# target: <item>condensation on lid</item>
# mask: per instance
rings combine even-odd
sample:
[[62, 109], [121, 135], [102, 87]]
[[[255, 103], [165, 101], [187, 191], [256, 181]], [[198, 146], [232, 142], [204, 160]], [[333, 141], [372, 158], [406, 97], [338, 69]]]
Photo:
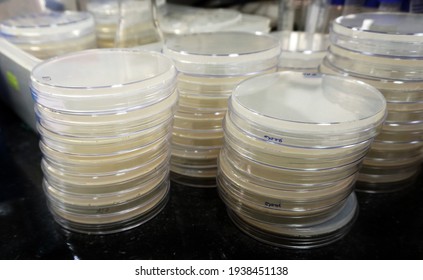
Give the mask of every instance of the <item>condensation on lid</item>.
[[423, 56], [423, 18], [420, 14], [404, 13], [380, 13], [369, 13], [353, 14], [339, 17], [333, 21], [330, 37], [332, 43], [347, 49], [370, 54], [394, 56]]
[[279, 72], [255, 77], [240, 83], [236, 88], [231, 98], [231, 104], [234, 111], [241, 116], [259, 125], [281, 131], [289, 131], [301, 134], [313, 132], [324, 133], [324, 132], [339, 133], [367, 128], [376, 124], [386, 116], [386, 102], [382, 94], [376, 89], [362, 82], [343, 77], [295, 72]]
[[67, 11], [65, 12], [47, 12], [32, 14], [18, 16], [2, 22], [0, 25], [1, 34], [13, 42], [21, 42], [36, 41], [45, 42], [45, 41], [79, 37], [91, 32], [94, 32], [94, 26], [95, 26], [93, 17], [90, 13], [82, 12]]
[[251, 73], [269, 69], [277, 65], [280, 48], [278, 40], [270, 36], [243, 32], [219, 32], [215, 33], [210, 33], [192, 34], [173, 37], [166, 40], [162, 52], [173, 59], [178, 70], [185, 73], [218, 75]]

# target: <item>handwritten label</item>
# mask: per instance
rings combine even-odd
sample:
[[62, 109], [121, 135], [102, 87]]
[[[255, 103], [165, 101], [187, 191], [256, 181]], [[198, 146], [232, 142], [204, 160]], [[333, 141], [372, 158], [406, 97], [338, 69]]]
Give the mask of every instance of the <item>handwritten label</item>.
[[268, 208], [281, 208], [281, 202], [279, 201], [272, 201], [274, 202], [265, 201], [264, 204], [265, 207]]
[[272, 137], [267, 135], [265, 135], [264, 138], [267, 142], [268, 141], [279, 143], [283, 143], [283, 139], [281, 138]]
[[303, 77], [306, 78], [321, 78], [322, 76], [322, 74], [318, 73], [303, 73]]

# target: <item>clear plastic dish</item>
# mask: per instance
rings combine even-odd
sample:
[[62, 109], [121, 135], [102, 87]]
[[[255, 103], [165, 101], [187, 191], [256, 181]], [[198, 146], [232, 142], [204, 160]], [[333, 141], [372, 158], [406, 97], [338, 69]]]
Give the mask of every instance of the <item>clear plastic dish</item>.
[[389, 102], [408, 102], [410, 103], [423, 100], [423, 80], [412, 81], [410, 80], [406, 81], [395, 79], [383, 79], [375, 77], [368, 77], [368, 76], [350, 73], [340, 68], [333, 64], [325, 57], [322, 63], [319, 67], [319, 71], [326, 74], [339, 75], [346, 76], [350, 77], [354, 79], [360, 80], [378, 89], [384, 95], [385, 99]]
[[[231, 185], [228, 181], [223, 180], [221, 176], [217, 176], [217, 187], [220, 197], [228, 209], [235, 211], [240, 214], [258, 222], [272, 223], [277, 224], [282, 224], [287, 226], [304, 227], [320, 223], [334, 216], [344, 203], [344, 201], [340, 201], [328, 208], [313, 209], [309, 209], [309, 211], [298, 211], [280, 210], [282, 209], [277, 210], [257, 205], [246, 200], [242, 200], [237, 197], [237, 195], [231, 192]], [[279, 204], [279, 200], [278, 202], [275, 204]]]
[[146, 175], [150, 174], [153, 170], [169, 163], [170, 154], [166, 153], [154, 158], [149, 161], [138, 166], [135, 166], [130, 169], [114, 172], [102, 173], [101, 169], [96, 173], [74, 173], [68, 169], [64, 170], [56, 168], [48, 163], [46, 160], [43, 160], [41, 166], [45, 176], [50, 183], [55, 186], [60, 186], [61, 189], [74, 189], [83, 186], [87, 188], [98, 188], [99, 192], [102, 189], [127, 189], [140, 184], [140, 181], [144, 180]]
[[176, 85], [176, 71], [171, 60], [158, 53], [127, 49], [97, 49], [68, 54], [45, 61], [39, 64], [31, 71], [31, 88], [35, 101], [45, 107], [60, 111], [78, 113], [109, 114], [113, 112], [119, 112], [143, 108], [159, 102], [172, 94]]
[[128, 152], [150, 144], [160, 139], [169, 139], [171, 135], [171, 119], [169, 123], [133, 134], [123, 135], [112, 137], [76, 137], [61, 135], [45, 129], [42, 125], [38, 125], [37, 128], [40, 134], [41, 138], [45, 145], [60, 152], [79, 155], [91, 155], [95, 156], [102, 155], [110, 155]]
[[341, 180], [351, 176], [358, 171], [363, 158], [358, 159], [358, 160], [347, 165], [332, 168], [310, 169], [292, 169], [276, 167], [268, 164], [262, 163], [240, 156], [236, 153], [232, 153], [225, 146], [220, 153], [220, 161], [227, 161], [232, 167], [232, 169], [236, 170], [242, 174], [262, 178], [264, 185], [267, 180], [270, 183], [288, 184], [293, 185], [297, 184], [301, 185], [306, 184], [312, 185], [313, 184], [327, 184]]
[[[253, 132], [251, 126], [267, 133], [263, 135], [258, 133], [257, 137], [266, 141], [269, 136], [272, 142], [279, 142], [289, 145], [298, 145], [295, 138], [305, 139], [311, 147], [317, 139], [320, 144], [324, 139], [328, 139], [327, 146], [338, 146], [357, 143], [357, 138], [353, 137], [353, 142], [348, 143], [347, 139], [366, 130], [368, 136], [360, 141], [370, 139], [376, 135], [381, 124], [386, 116], [386, 102], [382, 94], [375, 88], [358, 81], [342, 77], [294, 72], [278, 72], [278, 73], [262, 75], [252, 78], [240, 83], [236, 88], [229, 101], [229, 110], [236, 113], [240, 118], [231, 121], [244, 120], [236, 123], [239, 128], [246, 122], [247, 127], [242, 130]], [[329, 138], [330, 136], [336, 136], [335, 140]], [[301, 147], [306, 145], [302, 142]]]
[[[218, 76], [196, 75], [192, 74], [178, 73], [178, 89], [180, 93], [188, 95], [190, 94], [199, 95], [203, 94], [208, 95], [213, 95], [222, 97], [231, 95], [233, 90], [237, 84], [244, 80], [249, 75], [237, 76]], [[271, 72], [275, 72], [273, 71], [265, 71], [262, 73]]]
[[334, 147], [317, 147], [313, 148], [292, 146], [274, 143], [274, 141], [266, 141], [250, 135], [236, 127], [233, 123], [230, 118], [225, 118], [224, 125], [224, 139], [227, 147], [231, 148], [244, 157], [260, 162], [280, 167], [295, 168], [327, 168], [343, 166], [358, 160], [364, 156], [368, 150], [373, 139], [368, 140], [349, 145]]
[[180, 72], [193, 75], [226, 76], [237, 76], [251, 74], [276, 69], [280, 52], [280, 48], [278, 40], [267, 35], [259, 35], [251, 33], [241, 32], [219, 32], [215, 33], [210, 33], [192, 34], [173, 37], [166, 40], [163, 49], [163, 53], [174, 60], [176, 67]]
[[175, 5], [169, 5], [167, 2], [168, 12], [163, 15], [160, 19], [160, 26], [163, 32], [168, 35], [178, 35], [209, 32], [215, 32], [239, 24], [242, 19], [242, 14], [238, 11], [231, 9], [206, 9]]
[[[216, 185], [215, 180], [217, 174], [217, 170], [216, 166], [210, 167], [190, 165], [192, 166], [182, 166], [175, 164], [171, 163], [170, 171], [171, 170], [173, 174], [171, 177], [172, 181], [182, 182], [181, 178], [185, 176], [184, 185], [190, 184], [188, 185], [195, 185], [202, 179], [213, 179], [212, 185], [214, 186]], [[193, 181], [189, 183], [189, 177], [193, 179]], [[178, 178], [177, 180], [174, 178]]]
[[[294, 209], [297, 211], [305, 211], [311, 204], [319, 208], [325, 206], [325, 202], [330, 205], [343, 199], [351, 193], [356, 179], [356, 173], [350, 176], [324, 185], [290, 185], [283, 182], [267, 182], [266, 177], [262, 177], [252, 174], [247, 174], [240, 172], [227, 160], [219, 158], [219, 177], [231, 184], [231, 190], [235, 193], [240, 200], [244, 200], [255, 201], [257, 205], [260, 205], [267, 208], [274, 208], [275, 210], [284, 209]], [[302, 210], [300, 205], [305, 206]], [[273, 201], [278, 203], [268, 203]]]
[[367, 189], [366, 191], [371, 192], [379, 192], [378, 184], [392, 183], [392, 188], [398, 188], [398, 186], [395, 186], [395, 183], [405, 183], [416, 175], [421, 169], [421, 165], [415, 163], [405, 166], [375, 166], [363, 165], [358, 176], [357, 183], [364, 184], [376, 184], [372, 190]]
[[71, 52], [94, 48], [96, 47], [95, 28], [94, 18], [90, 13], [84, 12], [67, 11], [65, 12], [45, 12], [33, 14], [22, 15], [0, 22], [0, 35], [27, 52], [41, 59], [45, 59]]
[[215, 159], [218, 157], [220, 150], [221, 147], [209, 148], [203, 149], [199, 147], [190, 147], [172, 144], [172, 156], [176, 156], [181, 158], [185, 158], [194, 160], [196, 159], [200, 160]]
[[[196, 186], [197, 184], [202, 187], [205, 186], [216, 186], [215, 178], [217, 173], [217, 159], [220, 151], [220, 147], [207, 149], [208, 148], [203, 149], [198, 147], [186, 147], [173, 144], [172, 147], [172, 155], [170, 163], [170, 168], [172, 172], [171, 179], [172, 180], [184, 185]], [[201, 179], [210, 178], [205, 181]]]
[[107, 115], [77, 114], [71, 114], [63, 113], [44, 107], [39, 104], [35, 104], [35, 111], [39, 124], [48, 130], [53, 131], [59, 134], [76, 137], [113, 137], [113, 136], [138, 133], [144, 130], [153, 129], [160, 126], [169, 124], [173, 119], [176, 108], [177, 94], [172, 94], [170, 97], [157, 104], [144, 108], [138, 110], [118, 112], [113, 114]]
[[174, 128], [186, 129], [199, 130], [207, 130], [222, 129], [222, 121], [227, 111], [217, 111], [209, 113], [203, 112], [204, 113], [199, 112], [195, 112], [183, 111], [179, 106], [179, 110], [174, 114], [174, 122], [173, 124]]
[[403, 157], [391, 158], [385, 155], [386, 156], [380, 157], [375, 157], [372, 155], [370, 155], [364, 159], [363, 164], [364, 166], [369, 167], [394, 167], [401, 168], [405, 166], [414, 165], [418, 165], [422, 163], [423, 157], [423, 151], [419, 151], [421, 152], [409, 157]]
[[371, 148], [369, 152], [369, 154], [379, 151], [381, 154], [386, 153], [398, 153], [398, 155], [402, 154], [404, 155], [411, 154], [415, 155], [415, 151], [419, 151], [423, 149], [423, 141], [401, 142], [381, 141], [377, 138], [373, 143]]
[[168, 177], [169, 170], [167, 167], [161, 170], [161, 173], [148, 177], [140, 184], [133, 187], [114, 192], [108, 193], [99, 192], [95, 193], [83, 192], [69, 192], [69, 189], [64, 190], [45, 180], [44, 184], [45, 186], [45, 191], [49, 193], [50, 199], [56, 200], [58, 204], [67, 205], [69, 209], [73, 207], [86, 207], [91, 209], [93, 207], [103, 207], [108, 206], [111, 208], [117, 207], [118, 205], [122, 206], [142, 196], [148, 196], [150, 192], [153, 192], [156, 187], [158, 187], [163, 180]]
[[348, 50], [335, 45], [331, 45], [328, 51], [326, 58], [328, 62], [348, 73], [364, 76], [369, 78], [395, 80], [408, 81], [423, 81], [423, 57], [414, 57], [409, 59], [405, 58], [372, 56], [366, 53], [360, 53]]
[[423, 110], [413, 111], [396, 111], [392, 109], [388, 110], [388, 114], [386, 119], [386, 123], [387, 122], [410, 123], [423, 121]]
[[138, 198], [139, 199], [123, 205], [122, 209], [115, 209], [116, 211], [110, 212], [110, 207], [93, 207], [90, 212], [86, 207], [79, 211], [75, 209], [69, 209], [65, 206], [59, 203], [55, 203], [53, 199], [48, 199], [48, 205], [50, 210], [53, 214], [55, 220], [62, 226], [72, 231], [93, 234], [101, 234], [121, 232], [140, 225], [146, 222], [158, 214], [164, 207], [168, 201], [169, 185], [169, 180], [164, 180], [156, 192], [152, 192], [150, 196]]
[[195, 108], [194, 110], [201, 108], [205, 108], [209, 110], [218, 111], [226, 110], [228, 106], [228, 100], [229, 96], [225, 96], [207, 95], [203, 94], [195, 95], [190, 95], [180, 94], [178, 104], [186, 108]]
[[379, 140], [377, 141], [382, 141], [394, 143], [404, 143], [406, 144], [412, 142], [419, 141], [419, 142], [423, 141], [423, 131], [405, 132], [403, 132], [399, 133], [394, 131], [381, 131], [381, 132], [375, 139]]
[[376, 55], [406, 57], [423, 57], [423, 19], [420, 15], [411, 13], [382, 13], [378, 13], [367, 13], [353, 14], [339, 17], [333, 21], [330, 33], [330, 39], [332, 44], [351, 50], [364, 53], [371, 55]]
[[163, 154], [168, 154], [170, 150], [170, 145], [166, 139], [159, 139], [159, 140], [150, 144], [128, 152], [111, 155], [95, 156], [89, 156], [73, 154], [69, 154], [57, 151], [47, 146], [40, 140], [40, 148], [44, 158], [48, 163], [50, 165], [58, 169], [73, 173], [93, 174], [104, 173], [116, 173], [136, 167], [148, 162], [153, 159]]
[[423, 130], [423, 120], [416, 120], [418, 121], [404, 122], [386, 121], [383, 126], [382, 129], [384, 131], [390, 131], [399, 133], [406, 132], [418, 132]]
[[408, 112], [413, 113], [411, 112], [419, 111], [423, 110], [423, 100], [415, 100], [417, 101], [410, 102], [392, 101], [387, 103], [388, 112], [389, 111], [399, 111]]
[[416, 172], [407, 175], [404, 180], [396, 181], [382, 181], [387, 178], [385, 178], [378, 176], [374, 176], [366, 174], [361, 174], [361, 180], [356, 183], [356, 192], [377, 193], [391, 193], [403, 191], [409, 188], [414, 186], [420, 174], [421, 174], [419, 170], [415, 171]]
[[320, 223], [306, 227], [298, 227], [281, 224], [275, 224], [259, 222], [237, 212], [232, 209], [228, 209], [229, 216], [238, 228], [248, 235], [262, 242], [276, 246], [300, 249], [306, 249], [324, 246], [335, 242], [347, 234], [353, 225], [358, 214], [358, 204], [355, 195], [351, 194], [340, 210], [332, 217]]
[[184, 130], [174, 127], [172, 133], [172, 144], [189, 147], [196, 147], [200, 149], [212, 148], [221, 147], [223, 144], [223, 129], [207, 130]]

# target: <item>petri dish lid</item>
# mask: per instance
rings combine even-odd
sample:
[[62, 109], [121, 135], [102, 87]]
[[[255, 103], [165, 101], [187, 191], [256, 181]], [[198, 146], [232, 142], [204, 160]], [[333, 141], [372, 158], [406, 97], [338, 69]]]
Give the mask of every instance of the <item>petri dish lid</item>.
[[172, 37], [166, 40], [162, 52], [173, 59], [177, 68], [180, 72], [187, 73], [194, 75], [215, 75], [219, 76], [242, 75], [259, 72], [273, 68], [277, 66], [280, 52], [280, 46], [278, 40], [270, 36], [243, 32], [232, 32], [224, 32], [210, 33], [192, 34]]
[[330, 38], [332, 43], [341, 47], [354, 51], [377, 55], [413, 57], [423, 57], [423, 18], [420, 14], [404, 13], [389, 13], [377, 12], [375, 13], [369, 13], [353, 14], [339, 17], [334, 20], [331, 27]]
[[176, 81], [176, 70], [171, 60], [163, 55], [156, 52], [146, 52], [138, 50], [124, 49], [96, 49], [71, 53], [42, 62], [33, 69], [31, 75], [31, 89], [35, 101], [48, 108], [66, 112], [101, 113], [112, 112], [139, 108], [157, 103], [173, 93]]
[[230, 9], [206, 9], [189, 7], [178, 5], [167, 4], [168, 6], [168, 11], [160, 20], [160, 27], [164, 33], [179, 35], [186, 34], [213, 32], [218, 31], [234, 25], [242, 20], [242, 14], [238, 11]]
[[[257, 76], [246, 80], [238, 85], [230, 99], [230, 109], [243, 120], [265, 132], [269, 132], [269, 136], [278, 136], [278, 142], [284, 142], [283, 138], [289, 133], [292, 139], [297, 138], [314, 139], [323, 135], [342, 135], [365, 130], [378, 126], [386, 117], [386, 102], [382, 94], [375, 88], [362, 82], [348, 78], [336, 76], [285, 71]], [[254, 135], [264, 140], [267, 135]]]
[[10, 41], [17, 44], [28, 43], [40, 43], [52, 41], [63, 40], [80, 37], [89, 33], [94, 33], [95, 24], [93, 17], [90, 13], [86, 12], [64, 11], [66, 12], [44, 12], [18, 16], [1, 22], [0, 27], [0, 34]]

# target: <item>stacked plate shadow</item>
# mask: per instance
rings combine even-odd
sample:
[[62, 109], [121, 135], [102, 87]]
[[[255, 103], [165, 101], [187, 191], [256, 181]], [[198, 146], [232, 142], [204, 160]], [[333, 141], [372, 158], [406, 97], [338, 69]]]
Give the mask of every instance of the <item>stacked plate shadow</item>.
[[380, 92], [368, 85], [351, 79], [333, 76], [286, 71], [258, 76], [247, 80], [238, 85], [229, 101], [228, 111], [224, 121], [224, 144], [219, 157], [218, 182], [218, 191], [227, 208], [231, 217], [241, 230], [258, 239], [274, 245], [299, 248], [306, 248], [322, 246], [335, 241], [346, 234], [354, 222], [357, 211], [357, 202], [353, 191], [360, 165], [369, 148], [372, 141], [379, 131], [386, 116], [386, 102]]
[[320, 68], [320, 72], [348, 76], [378, 88], [387, 100], [388, 112], [387, 119], [380, 134], [375, 140], [368, 155], [365, 159], [358, 179], [359, 183], [358, 190], [372, 192], [391, 192], [399, 190], [412, 184], [420, 171], [423, 154], [423, 39], [423, 17], [417, 14], [397, 13], [361, 13], [337, 18], [333, 23], [330, 34], [331, 46]]
[[45, 61], [34, 68], [31, 77], [31, 89], [36, 102], [35, 109], [37, 116], [41, 150], [43, 154], [42, 167], [44, 175], [43, 185], [50, 209], [56, 221], [64, 227], [74, 231], [99, 234], [117, 232], [137, 226], [157, 215], [167, 202], [169, 183], [170, 140], [172, 123], [178, 96], [176, 89], [176, 71], [171, 60], [157, 53], [115, 49], [103, 49], [73, 53]]
[[238, 32], [224, 32], [220, 33], [211, 33], [193, 34], [173, 37], [166, 40], [162, 52], [173, 60], [178, 71], [178, 86], [179, 96], [178, 109], [175, 115], [172, 138], [171, 179], [176, 182], [186, 185], [198, 187], [216, 187], [217, 160], [223, 141], [222, 121], [227, 109], [227, 101], [233, 89], [238, 83], [251, 76], [263, 73], [276, 71], [280, 49], [278, 41], [270, 36]]

